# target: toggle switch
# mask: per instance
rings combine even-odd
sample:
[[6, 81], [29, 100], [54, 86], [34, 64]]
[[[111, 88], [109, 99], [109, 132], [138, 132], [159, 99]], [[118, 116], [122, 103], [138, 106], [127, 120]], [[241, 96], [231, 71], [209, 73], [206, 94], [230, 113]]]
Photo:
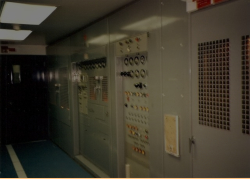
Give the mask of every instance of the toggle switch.
[[143, 85], [142, 83], [136, 83], [133, 85], [137, 88], [138, 88], [142, 89]]

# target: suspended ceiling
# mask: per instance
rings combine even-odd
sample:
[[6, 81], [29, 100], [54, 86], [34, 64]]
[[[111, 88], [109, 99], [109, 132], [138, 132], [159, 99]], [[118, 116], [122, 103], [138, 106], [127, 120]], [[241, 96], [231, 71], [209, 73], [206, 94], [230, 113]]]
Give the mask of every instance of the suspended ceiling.
[[[26, 30], [31, 30], [33, 31], [30, 36], [23, 41], [0, 41], [1, 44], [31, 45], [47, 45], [56, 41], [84, 27], [119, 9], [137, 0], [35, 0], [7, 0], [13, 2], [28, 3], [50, 5], [54, 5], [58, 7], [46, 20], [39, 25], [21, 25], [21, 29]], [[0, 23], [0, 28], [5, 29], [13, 29], [13, 25], [11, 24]], [[0, 0], [0, 1], [3, 6], [4, 1]]]

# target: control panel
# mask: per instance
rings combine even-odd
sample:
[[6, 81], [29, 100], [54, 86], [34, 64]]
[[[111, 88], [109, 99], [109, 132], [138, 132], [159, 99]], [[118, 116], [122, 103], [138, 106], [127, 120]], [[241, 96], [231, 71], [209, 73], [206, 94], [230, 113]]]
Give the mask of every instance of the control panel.
[[150, 112], [149, 103], [148, 80], [149, 71], [147, 66], [148, 59], [148, 55], [146, 50], [147, 44], [147, 34], [144, 35], [124, 40], [116, 44], [116, 52], [120, 55], [119, 60], [121, 60], [121, 71], [116, 73], [122, 78], [123, 117], [125, 128], [125, 140], [126, 154], [125, 152], [126, 160], [126, 166], [131, 166], [126, 169], [131, 171], [125, 171], [130, 175], [126, 177], [149, 177], [149, 157], [150, 153], [149, 140], [150, 135], [148, 123], [149, 123], [149, 110]]
[[[78, 94], [79, 128], [80, 136], [79, 134], [80, 155], [81, 155], [92, 162], [104, 172], [109, 175], [110, 154], [109, 149], [110, 142], [109, 139], [110, 131], [109, 126], [110, 128], [109, 119], [110, 114], [109, 105], [109, 91], [108, 82], [109, 72], [107, 66], [107, 61], [105, 57], [103, 58], [93, 59], [77, 62], [78, 72], [77, 82]], [[96, 151], [98, 148], [103, 150], [98, 151], [98, 155]]]
[[88, 86], [87, 88], [88, 77], [87, 73], [81, 72], [80, 77], [78, 84], [78, 95], [79, 101], [78, 99], [79, 106], [78, 104], [79, 108], [79, 112], [83, 114], [88, 114], [88, 90], [87, 92]]

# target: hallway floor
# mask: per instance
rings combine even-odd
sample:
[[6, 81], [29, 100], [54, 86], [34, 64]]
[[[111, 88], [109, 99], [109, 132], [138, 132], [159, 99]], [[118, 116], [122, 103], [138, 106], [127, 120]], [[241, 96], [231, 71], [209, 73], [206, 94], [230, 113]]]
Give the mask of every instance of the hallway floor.
[[64, 152], [58, 147], [50, 141], [39, 141], [35, 142], [19, 144], [3, 146], [1, 148], [0, 155], [1, 159], [0, 164], [0, 178], [26, 178], [24, 177], [33, 178], [94, 178], [91, 174], [85, 170]]

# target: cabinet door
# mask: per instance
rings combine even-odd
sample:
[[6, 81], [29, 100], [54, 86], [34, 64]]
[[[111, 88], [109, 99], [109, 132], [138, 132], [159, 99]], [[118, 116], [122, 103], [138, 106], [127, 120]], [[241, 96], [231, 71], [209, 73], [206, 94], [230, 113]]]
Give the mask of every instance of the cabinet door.
[[249, 122], [249, 92], [248, 86], [243, 86], [249, 83], [248, 77], [249, 71], [245, 69], [249, 62], [245, 62], [246, 56], [244, 43], [249, 40], [243, 40], [250, 31], [249, 19], [249, 2], [245, 0], [229, 2], [207, 9], [196, 12], [191, 15], [192, 67], [192, 127], [194, 139], [193, 152], [193, 177], [246, 177], [250, 175], [250, 160], [249, 153], [250, 149]]

